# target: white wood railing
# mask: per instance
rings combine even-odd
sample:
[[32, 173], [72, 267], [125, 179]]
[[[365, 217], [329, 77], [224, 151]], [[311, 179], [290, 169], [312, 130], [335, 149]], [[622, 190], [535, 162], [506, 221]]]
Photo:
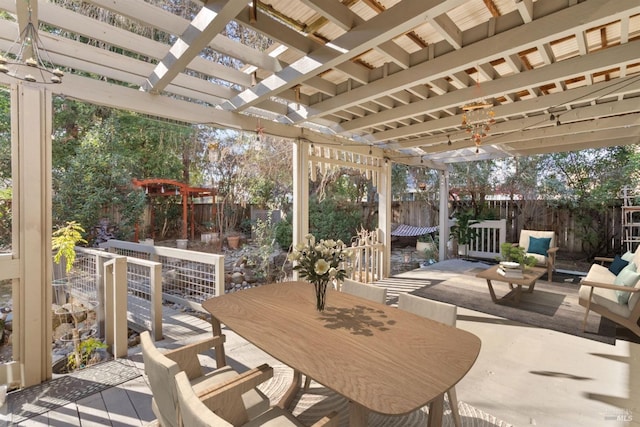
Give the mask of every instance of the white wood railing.
[[476, 258], [494, 259], [500, 256], [500, 248], [501, 244], [506, 242], [506, 219], [500, 220], [487, 220], [471, 225], [471, 228], [476, 229], [476, 238], [469, 243], [468, 256]]
[[380, 239], [380, 229], [370, 231], [361, 229], [352, 241], [351, 249], [354, 253], [354, 257], [352, 263], [346, 266], [350, 269], [350, 278], [364, 283], [370, 283], [382, 279], [383, 260], [384, 252], [384, 246]]

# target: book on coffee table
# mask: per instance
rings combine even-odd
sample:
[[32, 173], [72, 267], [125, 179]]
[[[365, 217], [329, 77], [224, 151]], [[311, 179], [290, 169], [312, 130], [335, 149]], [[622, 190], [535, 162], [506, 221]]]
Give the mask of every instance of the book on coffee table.
[[501, 268], [501, 267], [497, 269], [497, 273], [507, 278], [522, 279], [524, 276], [522, 270], [518, 269], [509, 269]]

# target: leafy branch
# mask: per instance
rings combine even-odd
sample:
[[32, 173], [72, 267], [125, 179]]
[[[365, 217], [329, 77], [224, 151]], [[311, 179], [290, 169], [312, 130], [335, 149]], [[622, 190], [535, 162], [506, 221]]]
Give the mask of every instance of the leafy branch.
[[81, 225], [75, 221], [71, 221], [53, 232], [52, 237], [52, 249], [56, 252], [54, 256], [54, 261], [59, 264], [63, 255], [66, 261], [66, 267], [65, 271], [68, 273], [72, 267], [76, 257], [75, 246], [79, 243], [88, 243], [82, 236], [85, 231]]

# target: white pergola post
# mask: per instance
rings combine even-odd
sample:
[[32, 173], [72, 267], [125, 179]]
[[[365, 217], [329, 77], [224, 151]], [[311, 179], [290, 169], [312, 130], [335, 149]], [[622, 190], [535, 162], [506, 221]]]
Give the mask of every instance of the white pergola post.
[[378, 183], [378, 206], [379, 210], [378, 215], [378, 225], [381, 234], [380, 239], [384, 244], [384, 253], [382, 263], [382, 278], [386, 278], [390, 276], [391, 270], [391, 237], [390, 232], [391, 228], [392, 208], [392, 165], [390, 161], [385, 160], [381, 166], [381, 171]]
[[439, 260], [442, 261], [446, 259], [447, 253], [447, 245], [449, 234], [449, 205], [448, 201], [449, 187], [449, 172], [445, 170], [440, 170], [439, 173], [440, 178], [439, 183], [440, 200], [439, 207]]
[[[293, 145], [293, 216], [292, 220], [293, 230], [293, 244], [295, 245], [302, 242], [309, 229], [309, 208], [308, 204], [309, 194], [309, 169], [308, 152], [305, 146], [300, 140], [296, 140]], [[298, 279], [297, 271], [293, 271], [293, 275], [294, 281]]]
[[51, 308], [52, 304], [52, 262], [51, 239], [52, 222], [51, 213], [51, 154], [52, 108], [51, 93], [40, 86], [20, 82], [12, 85], [12, 129], [14, 194], [13, 227], [19, 231], [18, 239], [14, 239], [14, 252], [20, 260], [20, 281], [14, 281], [19, 285], [14, 287], [14, 323], [14, 345], [18, 348], [17, 356], [21, 369], [22, 387], [38, 384], [52, 377], [52, 358], [51, 354], [52, 326]]

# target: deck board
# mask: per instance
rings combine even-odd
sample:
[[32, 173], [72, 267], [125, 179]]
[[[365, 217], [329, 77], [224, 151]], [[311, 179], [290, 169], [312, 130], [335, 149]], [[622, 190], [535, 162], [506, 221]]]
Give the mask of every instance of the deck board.
[[142, 376], [123, 384], [122, 387], [126, 392], [143, 426], [155, 420], [155, 416], [151, 409], [151, 395], [146, 377]]
[[108, 415], [101, 393], [97, 393], [80, 400], [76, 403], [80, 421], [83, 427], [94, 427], [107, 425], [108, 419]]
[[142, 424], [134, 407], [127, 393], [126, 388], [122, 387], [115, 388], [115, 387], [104, 391], [102, 394], [105, 404], [112, 426], [116, 427], [127, 426], [141, 426]]

